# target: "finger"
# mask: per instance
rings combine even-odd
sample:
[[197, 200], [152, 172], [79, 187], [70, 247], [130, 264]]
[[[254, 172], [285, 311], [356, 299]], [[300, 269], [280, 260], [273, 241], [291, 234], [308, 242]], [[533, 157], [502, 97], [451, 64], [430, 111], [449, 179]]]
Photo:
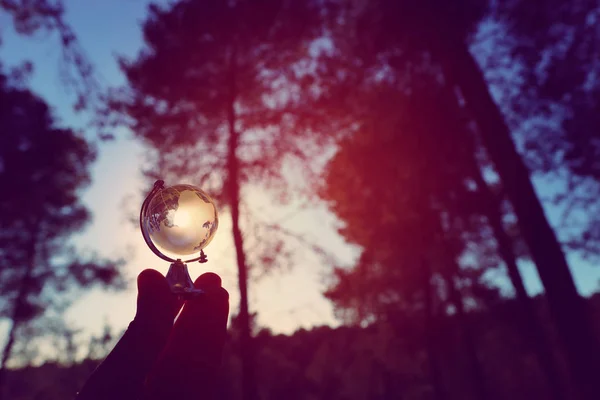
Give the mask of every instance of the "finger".
[[140, 395], [145, 377], [167, 342], [174, 318], [179, 310], [176, 298], [171, 292], [167, 280], [156, 270], [145, 270], [138, 276], [137, 283], [138, 287], [137, 310], [134, 319], [121, 339], [112, 351], [92, 375], [78, 395], [77, 400], [105, 399], [133, 399]]
[[193, 299], [186, 301], [182, 312], [176, 322], [164, 351], [149, 377], [145, 391], [148, 399], [196, 398], [200, 396], [205, 399], [210, 399], [214, 391], [217, 380], [216, 374], [220, 366], [222, 351], [226, 337], [226, 330], [229, 307], [228, 301], [229, 296], [226, 290], [221, 287], [221, 280], [216, 274], [208, 273], [199, 277], [195, 283], [196, 287], [202, 289], [204, 293]]

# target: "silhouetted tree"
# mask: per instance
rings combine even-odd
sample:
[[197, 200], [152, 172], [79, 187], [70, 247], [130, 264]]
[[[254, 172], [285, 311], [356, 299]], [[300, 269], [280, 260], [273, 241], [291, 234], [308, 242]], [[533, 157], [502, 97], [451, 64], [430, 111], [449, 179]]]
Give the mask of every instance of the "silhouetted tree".
[[[348, 138], [341, 141], [339, 153], [332, 159], [326, 177], [327, 187], [322, 194], [345, 224], [340, 232], [348, 241], [361, 245], [370, 256], [361, 258], [355, 272], [338, 271], [339, 285], [329, 295], [344, 309], [357, 310], [360, 316], [364, 309], [388, 307], [397, 297], [380, 293], [414, 290], [414, 277], [393, 278], [398, 269], [419, 268], [422, 263], [417, 261], [405, 262], [407, 254], [431, 254], [431, 242], [448, 228], [434, 227], [436, 218], [447, 221], [453, 232], [449, 237], [442, 235], [438, 247], [447, 247], [446, 241], [464, 240], [467, 246], [463, 251], [482, 272], [504, 262], [523, 308], [517, 311], [522, 318], [512, 319], [536, 353], [540, 366], [544, 371], [553, 396], [564, 399], [564, 391], [561, 387], [562, 378], [556, 368], [552, 348], [534, 313], [516, 264], [518, 257], [525, 255], [520, 237], [514, 237], [514, 227], [503, 223], [505, 208], [495, 192], [502, 192], [502, 187], [492, 187], [483, 179], [481, 168], [490, 169], [489, 162], [481, 160], [482, 151], [476, 146], [469, 114], [443, 83], [436, 80], [435, 69], [426, 59], [420, 65], [414, 61], [408, 67], [412, 80], [404, 81], [390, 72], [381, 82], [365, 81], [372, 92], [371, 97], [350, 92], [348, 103], [360, 104], [354, 115], [365, 114], [379, 123], [368, 125], [368, 130], [348, 134]], [[454, 294], [451, 302], [459, 313], [458, 317], [468, 326], [470, 317], [461, 315], [462, 300], [452, 288], [455, 280], [466, 273], [454, 267], [444, 274], [447, 290]], [[495, 294], [482, 292], [475, 286], [471, 289], [487, 303], [495, 301]], [[421, 279], [420, 291], [426, 296], [429, 281], [433, 276], [431, 272]], [[431, 307], [426, 298], [425, 326], [430, 326]], [[474, 350], [471, 367], [474, 376], [480, 373]], [[439, 262], [451, 266], [457, 257], [445, 255]], [[465, 347], [472, 346], [471, 329], [466, 329]], [[434, 352], [430, 351], [431, 364], [435, 364]], [[433, 74], [422, 73], [428, 65]], [[480, 397], [486, 397], [484, 390], [479, 387]], [[381, 259], [377, 252], [386, 255], [387, 261]], [[475, 275], [468, 277], [476, 282], [479, 278]], [[410, 122], [398, 124], [397, 118]], [[377, 85], [383, 85], [391, 89], [383, 90]], [[458, 216], [457, 223], [450, 222]], [[396, 117], [399, 112], [406, 116]], [[376, 224], [367, 221], [382, 221]]]
[[[87, 58], [83, 49], [80, 45], [72, 28], [64, 20], [65, 9], [63, 0], [2, 0], [0, 4], [0, 14], [5, 14], [12, 23], [16, 32], [22, 35], [29, 36], [40, 31], [51, 34], [56, 33], [59, 38], [59, 45], [62, 51], [60, 63], [60, 78], [67, 88], [73, 89], [77, 97], [74, 108], [78, 111], [88, 106], [96, 100], [95, 96], [99, 95], [99, 86], [94, 77], [92, 64]], [[31, 70], [32, 65], [27, 62], [25, 70]], [[0, 35], [0, 46], [3, 38]]]
[[[308, 330], [301, 329], [290, 335], [276, 335], [266, 330], [258, 332], [255, 339], [257, 347], [257, 371], [261, 396], [266, 400], [320, 398], [334, 400], [399, 399], [434, 400], [429, 376], [423, 332], [413, 328], [422, 323], [422, 315], [417, 313], [404, 313], [397, 330], [391, 326], [389, 321], [381, 321], [365, 327], [319, 327]], [[520, 334], [505, 323], [504, 318], [515, 313], [519, 306], [514, 299], [504, 299], [497, 310], [476, 309], [468, 311], [473, 323], [477, 328], [479, 356], [484, 360], [488, 386], [494, 399], [528, 400], [534, 398], [548, 398], [540, 378], [541, 371], [531, 360], [531, 354], [523, 349], [528, 345], [520, 340]], [[97, 365], [97, 361], [88, 359], [69, 367], [54, 363], [11, 370], [8, 388], [11, 400], [24, 400], [39, 397], [46, 399], [61, 399], [70, 397]], [[447, 398], [473, 399], [470, 382], [461, 374], [464, 364], [457, 320], [454, 315], [437, 315], [430, 333], [445, 340], [437, 339], [435, 349], [448, 393]], [[242, 398], [239, 352], [233, 350], [238, 344], [234, 334], [229, 338], [224, 355], [219, 398], [223, 400], [238, 400]], [[537, 313], [546, 314], [546, 304], [539, 298], [534, 302]], [[597, 297], [588, 300], [597, 315], [600, 310]], [[551, 327], [551, 318], [543, 318], [544, 330]], [[506, 314], [499, 323], [498, 310]]]
[[[553, 230], [549, 223], [529, 177], [529, 172], [516, 150], [503, 116], [492, 98], [482, 73], [474, 59], [463, 44], [458, 41], [450, 44], [453, 49], [460, 52], [455, 60], [460, 60], [450, 67], [451, 73], [473, 113], [477, 116], [481, 136], [503, 182], [504, 187], [519, 220], [519, 227], [527, 243], [545, 289], [550, 308], [556, 320], [558, 330], [563, 340], [574, 376], [584, 399], [597, 398], [599, 392], [596, 376], [592, 372], [599, 364], [598, 346], [585, 303], [577, 291], [564, 254]], [[461, 46], [459, 51], [455, 45]]]
[[11, 357], [20, 329], [33, 320], [52, 314], [60, 314], [79, 293], [78, 289], [97, 284], [108, 286], [121, 284], [118, 263], [97, 259], [84, 260], [79, 257], [67, 240], [71, 235], [81, 230], [91, 217], [79, 200], [79, 193], [90, 181], [88, 168], [95, 156], [94, 150], [82, 137], [71, 130], [57, 126], [46, 103], [27, 90], [12, 85], [5, 75], [0, 75], [0, 187], [6, 188], [0, 200], [0, 316], [10, 322], [7, 340], [3, 348], [0, 366], [0, 388], [5, 377], [7, 364]]
[[[434, 0], [416, 3], [383, 0], [365, 3], [351, 3], [331, 21], [345, 21], [338, 35], [333, 34], [334, 46], [357, 55], [355, 59], [367, 71], [375, 70], [381, 72], [402, 70], [407, 61], [419, 56], [427, 57], [440, 68], [439, 78], [453, 88], [459, 100], [471, 111], [478, 135], [500, 179], [517, 218], [520, 231], [538, 269], [558, 331], [566, 349], [570, 366], [584, 398], [590, 399], [598, 397], [597, 381], [592, 375], [590, 365], [599, 365], [598, 346], [585, 305], [575, 286], [564, 254], [533, 187], [528, 170], [517, 152], [504, 116], [491, 96], [489, 87], [480, 67], [469, 50], [473, 33], [486, 12], [486, 2], [448, 2]], [[403, 79], [410, 79], [411, 74], [406, 74]]]
[[[505, 60], [519, 67], [519, 79], [504, 86], [514, 88], [501, 96], [500, 103], [511, 127], [516, 131], [523, 148], [527, 150], [525, 160], [532, 171], [542, 176], [557, 177], [564, 187], [554, 199], [564, 212], [561, 239], [572, 250], [596, 262], [600, 253], [597, 211], [600, 188], [600, 176], [596, 160], [599, 154], [598, 141], [598, 119], [594, 111], [599, 101], [599, 86], [594, 78], [599, 72], [595, 57], [597, 47], [600, 42], [600, 32], [595, 22], [600, 15], [600, 7], [596, 1], [576, 1], [564, 4], [556, 1], [541, 2], [510, 1], [496, 4], [492, 14], [500, 30], [491, 40], [503, 50]], [[497, 56], [489, 55], [489, 62], [497, 64]]]
[[[470, 201], [467, 185], [470, 171], [465, 168], [464, 158], [474, 155], [464, 154], [463, 145], [453, 139], [456, 130], [466, 128], [461, 120], [459, 107], [453, 98], [441, 95], [440, 86], [426, 70], [414, 74], [411, 85], [404, 87], [412, 95], [406, 95], [397, 88], [383, 89], [389, 82], [372, 87], [378, 98], [367, 107], [371, 113], [356, 132], [341, 142], [339, 152], [333, 157], [326, 174], [326, 188], [322, 194], [333, 210], [346, 224], [341, 233], [347, 240], [365, 249], [359, 265], [360, 273], [340, 273], [345, 281], [328, 295], [341, 302], [350, 297], [357, 309], [372, 307], [370, 313], [401, 307], [426, 308], [425, 325], [430, 326], [433, 312], [427, 293], [440, 291], [429, 289], [434, 279], [443, 280], [447, 298], [436, 296], [434, 301], [452, 303], [463, 330], [463, 343], [473, 381], [476, 385], [479, 399], [487, 396], [470, 323], [463, 306], [465, 294], [459, 293], [455, 280], [462, 279], [479, 286], [477, 274], [467, 277], [456, 265], [459, 254], [469, 251], [461, 244], [455, 253], [448, 254], [449, 243], [462, 243], [465, 232], [472, 231], [474, 236], [481, 228], [466, 206]], [[424, 277], [421, 268], [430, 263], [436, 267]], [[437, 383], [436, 359], [430, 360], [433, 378]], [[360, 285], [357, 293], [348, 292], [345, 284]], [[436, 118], [422, 118], [428, 109], [436, 113]], [[489, 246], [489, 239], [476, 241], [479, 246]], [[445, 389], [437, 386], [436, 392], [440, 398]], [[442, 253], [438, 258], [432, 257], [436, 253]], [[403, 111], [390, 112], [392, 108]], [[432, 349], [428, 354], [436, 356]]]
[[517, 263], [519, 258], [518, 247], [505, 225], [502, 207], [503, 203], [502, 196], [497, 194], [484, 179], [480, 168], [473, 159], [472, 177], [479, 194], [477, 203], [478, 207], [485, 216], [493, 232], [497, 246], [497, 251], [507, 269], [508, 276], [515, 291], [515, 295], [520, 305], [518, 312], [520, 316], [517, 320], [517, 326], [524, 338], [528, 339], [529, 346], [536, 352], [539, 366], [543, 370], [550, 389], [550, 394], [557, 400], [563, 399], [567, 397], [563, 378], [558, 370], [556, 359], [553, 357], [554, 351], [548, 336], [543, 330], [535, 311], [533, 301], [528, 295]]
[[232, 236], [236, 251], [240, 297], [239, 323], [241, 339], [243, 390], [246, 399], [257, 399], [254, 360], [255, 349], [251, 339], [248, 304], [248, 261], [240, 221], [240, 208], [242, 189], [247, 182], [272, 188], [284, 178], [281, 167], [291, 159], [306, 160], [305, 152], [297, 143], [298, 132], [294, 130], [298, 117], [292, 112], [303, 99], [299, 96], [301, 75], [298, 57], [306, 53], [314, 22], [307, 18], [314, 15], [308, 3], [273, 0], [224, 2], [219, 0], [194, 1], [182, 0], [167, 7], [151, 6], [143, 29], [146, 47], [135, 61], [122, 61], [121, 66], [127, 77], [129, 86], [116, 95], [112, 108], [122, 112], [135, 133], [156, 149], [153, 174], [168, 179], [187, 179], [200, 185], [210, 187], [222, 205], [228, 205], [232, 220]]

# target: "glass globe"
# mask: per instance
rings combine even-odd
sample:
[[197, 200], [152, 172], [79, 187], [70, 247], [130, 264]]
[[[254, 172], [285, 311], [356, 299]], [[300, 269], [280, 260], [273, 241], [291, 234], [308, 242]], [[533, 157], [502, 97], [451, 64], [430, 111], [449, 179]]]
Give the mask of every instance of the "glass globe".
[[161, 185], [156, 185], [148, 197], [141, 211], [140, 220], [141, 230], [148, 245], [164, 259], [172, 261], [188, 258], [192, 259], [198, 256], [203, 248], [207, 246], [213, 238], [218, 227], [218, 214], [213, 199], [200, 189], [191, 185], [179, 184], [164, 188], [161, 181]]

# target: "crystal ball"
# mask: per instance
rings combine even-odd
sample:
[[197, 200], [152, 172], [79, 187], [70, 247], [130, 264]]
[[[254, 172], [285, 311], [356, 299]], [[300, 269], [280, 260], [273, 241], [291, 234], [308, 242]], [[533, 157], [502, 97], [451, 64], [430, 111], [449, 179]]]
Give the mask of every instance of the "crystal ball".
[[179, 259], [183, 257], [193, 255], [198, 256], [201, 250], [209, 244], [213, 238], [218, 227], [218, 216], [216, 207], [213, 200], [204, 192], [200, 189], [191, 185], [179, 184], [157, 190], [148, 200], [148, 204], [141, 216], [141, 227], [144, 237], [150, 242], [164, 255], [173, 259]]

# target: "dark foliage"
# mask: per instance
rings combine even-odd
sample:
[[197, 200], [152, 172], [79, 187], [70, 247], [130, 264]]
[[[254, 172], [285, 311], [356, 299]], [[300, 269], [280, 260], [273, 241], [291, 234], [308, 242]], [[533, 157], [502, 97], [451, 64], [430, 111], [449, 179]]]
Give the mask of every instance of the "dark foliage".
[[[248, 299], [249, 260], [240, 221], [243, 188], [247, 184], [260, 185], [284, 193], [282, 167], [289, 158], [307, 162], [308, 158], [298, 142], [300, 132], [296, 131], [298, 116], [292, 112], [305, 103], [300, 93], [299, 59], [304, 55], [317, 26], [310, 2], [288, 2], [276, 0], [223, 2], [219, 0], [195, 1], [185, 0], [163, 7], [152, 5], [143, 27], [145, 48], [135, 60], [120, 60], [129, 85], [115, 92], [108, 109], [126, 122], [136, 134], [153, 148], [153, 163], [149, 176], [170, 181], [188, 181], [209, 190], [231, 214], [233, 242], [235, 246], [240, 296], [241, 353], [244, 366], [244, 392], [248, 399], [257, 399], [254, 375], [254, 347], [251, 340]], [[275, 235], [260, 239], [264, 254], [257, 259], [275, 261], [282, 245]]]
[[[433, 385], [426, 361], [426, 337], [421, 330], [414, 332], [409, 328], [420, 325], [415, 316], [404, 315], [402, 326], [394, 327], [386, 323], [373, 324], [364, 328], [358, 326], [335, 328], [324, 327], [298, 331], [291, 336], [273, 335], [267, 331], [260, 331], [256, 337], [258, 366], [261, 398], [266, 400], [286, 398], [295, 399], [331, 399], [335, 400], [402, 399], [424, 400], [435, 398]], [[469, 313], [478, 335], [478, 354], [485, 364], [484, 373], [493, 399], [514, 399], [549, 398], [542, 372], [533, 360], [534, 356], [522, 336], [511, 329], [518, 305], [513, 301], [503, 301], [492, 310]], [[77, 384], [97, 365], [97, 361], [87, 360], [82, 363], [67, 367], [53, 363], [11, 371], [10, 398], [15, 400], [36, 398], [55, 399], [72, 397]], [[467, 361], [460, 345], [460, 326], [455, 317], [447, 316], [436, 322], [435, 329], [439, 341], [437, 349], [443, 373], [442, 380], [447, 389], [447, 399], [471, 399], [470, 378], [463, 367]], [[223, 366], [220, 399], [236, 400], [241, 398], [240, 363], [237, 352], [230, 350], [238, 344], [233, 338], [229, 343]], [[535, 298], [536, 313], [542, 317], [544, 333], [553, 337], [552, 325], [542, 298]], [[589, 299], [596, 316], [600, 315], [598, 297]], [[232, 331], [231, 338], [237, 337]]]
[[[1, 0], [0, 5], [0, 13], [7, 15], [11, 21], [17, 34], [29, 36], [39, 32], [46, 34], [57, 34], [61, 51], [61, 57], [59, 66], [60, 78], [66, 88], [72, 90], [76, 96], [73, 107], [76, 112], [94, 106], [98, 99], [99, 94], [99, 85], [94, 75], [92, 65], [88, 59], [73, 30], [64, 20], [65, 9], [63, 0]], [[27, 69], [31, 69], [34, 66], [30, 63], [26, 63]], [[0, 35], [0, 46], [3, 38]]]
[[[600, 396], [597, 374], [600, 363], [598, 298], [583, 299], [576, 290], [565, 250], [596, 260], [600, 252], [600, 163], [598, 57], [600, 5], [596, 0], [570, 1], [391, 1], [177, 0], [162, 6], [151, 4], [143, 28], [144, 47], [136, 57], [118, 60], [128, 83], [110, 93], [100, 117], [102, 124], [124, 124], [148, 147], [149, 178], [191, 182], [210, 191], [231, 216], [241, 295], [240, 311], [233, 320], [224, 369], [221, 399], [512, 399], [597, 400]], [[7, 189], [0, 202], [0, 316], [13, 321], [1, 364], [4, 368], [18, 342], [48, 331], [50, 317], [58, 316], [83, 288], [99, 283], [107, 286], [120, 283], [115, 262], [79, 259], [66, 243], [90, 218], [77, 196], [89, 182], [88, 168], [96, 153], [77, 133], [57, 126], [47, 105], [22, 86], [31, 64], [0, 77], [0, 186]], [[248, 305], [248, 284], [252, 266], [278, 265], [284, 252], [281, 226], [256, 228], [244, 207], [245, 190], [266, 188], [284, 203], [295, 195], [287, 168], [297, 166], [342, 223], [339, 235], [362, 250], [354, 266], [335, 266], [327, 295], [346, 327], [299, 331], [289, 337], [258, 331]], [[18, 33], [28, 35], [36, 31], [59, 32], [68, 80], [81, 89], [92, 73], [70, 28], [64, 23], [62, 1], [0, 1], [0, 10], [8, 13]], [[96, 362], [92, 360], [67, 367], [75, 358], [74, 332], [58, 324], [65, 341], [65, 361], [11, 372], [10, 398], [63, 398], [73, 393]], [[564, 225], [552, 226], [532, 178], [556, 178], [562, 188], [551, 204], [564, 214]], [[544, 297], [530, 298], [518, 268], [521, 262], [535, 264], [545, 290]], [[504, 274], [513, 285], [514, 298], [500, 290], [493, 278]], [[92, 358], [105, 352], [109, 339], [97, 339]], [[89, 100], [80, 95], [78, 109]], [[318, 168], [333, 153], [323, 172]], [[269, 232], [262, 238], [249, 232]]]
[[[10, 322], [8, 337], [2, 356], [0, 382], [3, 377], [3, 371], [24, 328], [34, 321], [47, 318], [46, 326], [38, 325], [40, 337], [51, 331], [50, 320], [59, 316], [82, 289], [98, 284], [107, 287], [122, 285], [118, 262], [105, 260], [79, 258], [67, 239], [81, 230], [90, 219], [89, 211], [79, 201], [79, 193], [90, 181], [88, 167], [95, 157], [95, 151], [82, 137], [71, 130], [56, 126], [47, 104], [28, 90], [13, 85], [5, 75], [0, 75], [0, 187], [4, 188], [0, 204], [0, 317]], [[30, 350], [36, 344], [30, 343]]]
[[[453, 164], [448, 165], [444, 156], [430, 157], [431, 147], [450, 148], [457, 142], [472, 149], [471, 154], [481, 155], [488, 163], [486, 172], [496, 173], [503, 195], [498, 205], [506, 205], [513, 210], [520, 233], [531, 257], [537, 267], [568, 358], [583, 398], [596, 398], [599, 392], [589, 365], [600, 364], [600, 354], [586, 307], [577, 291], [562, 248], [546, 216], [539, 197], [535, 191], [527, 168], [515, 145], [511, 130], [506, 118], [492, 96], [491, 89], [470, 49], [478, 23], [492, 16], [484, 7], [478, 8], [460, 1], [437, 7], [435, 2], [425, 2], [425, 6], [411, 6], [410, 2], [396, 2], [376, 1], [359, 8], [348, 7], [342, 15], [345, 29], [333, 30], [334, 47], [342, 50], [338, 58], [355, 67], [359, 87], [364, 87], [364, 82], [384, 82], [388, 85], [400, 85], [406, 92], [431, 89], [414, 86], [414, 81], [419, 80], [424, 65], [433, 71], [433, 80], [446, 86], [469, 121], [469, 130], [456, 131], [444, 108], [430, 101], [433, 114], [418, 121], [420, 125], [427, 126], [439, 118], [448, 128], [446, 136], [436, 137], [433, 131], [422, 135], [415, 129], [413, 142], [427, 143], [430, 136], [434, 138], [429, 146], [425, 145], [424, 159], [432, 163], [440, 160], [444, 173], [451, 173]], [[442, 224], [434, 223], [439, 218], [422, 209], [420, 223], [415, 223], [409, 241], [425, 243], [424, 237], [432, 241], [447, 224], [454, 225], [453, 216], [441, 218]], [[416, 198], [421, 185], [425, 187], [425, 193], [430, 196], [435, 189], [426, 187], [431, 181], [442, 187], [437, 180], [429, 178], [419, 164], [415, 164], [415, 181], [404, 188]], [[451, 263], [461, 252], [451, 236], [441, 256]], [[402, 158], [424, 151], [415, 147], [412, 153], [390, 156], [390, 162], [402, 165]], [[407, 231], [394, 226], [387, 237], [403, 237]], [[435, 33], [412, 35], [421, 31], [413, 26], [435, 28]], [[368, 212], [373, 206], [358, 201], [356, 207]], [[430, 202], [421, 196], [421, 201], [414, 201], [420, 207], [430, 207]], [[367, 250], [377, 252], [380, 243], [374, 240]], [[471, 140], [464, 133], [469, 131], [475, 138], [475, 147], [466, 143]], [[338, 170], [345, 171], [354, 160], [348, 159]], [[359, 109], [368, 103], [354, 98]], [[410, 17], [410, 24], [398, 24], [406, 17]], [[465, 160], [460, 151], [454, 150], [459, 160]], [[406, 211], [399, 207], [398, 212], [413, 214], [412, 208]], [[438, 173], [444, 183], [453, 181]], [[339, 80], [344, 88], [348, 88], [348, 81]], [[353, 34], [345, 34], [348, 26]], [[478, 212], [473, 208], [466, 213]], [[480, 397], [486, 397], [480, 389]], [[353, 92], [345, 91], [347, 97]], [[390, 180], [398, 179], [392, 174]], [[402, 188], [392, 192], [401, 193]], [[378, 161], [383, 158], [375, 155]]]

